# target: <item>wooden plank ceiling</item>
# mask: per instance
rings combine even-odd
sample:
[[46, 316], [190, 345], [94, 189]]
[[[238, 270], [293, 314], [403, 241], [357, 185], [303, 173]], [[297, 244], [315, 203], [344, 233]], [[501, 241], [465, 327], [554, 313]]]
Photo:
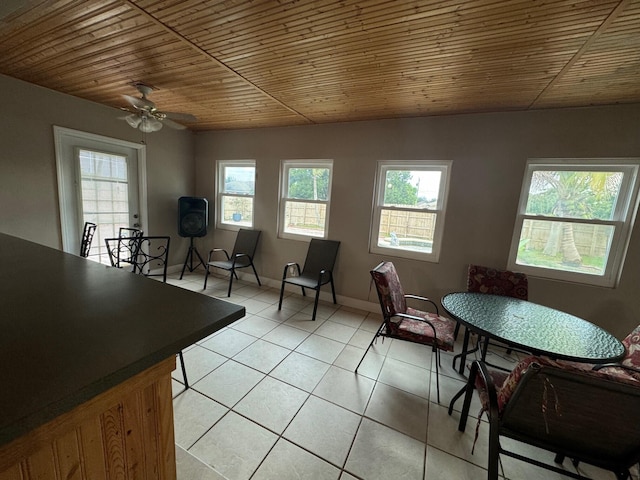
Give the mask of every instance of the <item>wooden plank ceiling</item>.
[[470, 0], [466, 1], [334, 0], [205, 0], [10, 0], [0, 10], [0, 73], [48, 88], [118, 108], [127, 106], [121, 95], [138, 95], [132, 84], [140, 81], [155, 88], [151, 98], [161, 110], [194, 114], [198, 120], [187, 124], [192, 130], [203, 130], [293, 125], [403, 117], [640, 102], [640, 0]]

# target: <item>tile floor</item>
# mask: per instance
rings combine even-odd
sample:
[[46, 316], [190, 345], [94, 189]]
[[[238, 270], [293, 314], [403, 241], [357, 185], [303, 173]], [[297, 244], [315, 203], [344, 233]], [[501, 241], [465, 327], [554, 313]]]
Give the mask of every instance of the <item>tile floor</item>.
[[[422, 346], [388, 339], [373, 346], [356, 375], [354, 370], [381, 321], [380, 315], [329, 303], [320, 304], [316, 321], [311, 322], [312, 299], [288, 292], [281, 311], [277, 310], [279, 291], [247, 281], [235, 282], [231, 298], [226, 298], [227, 278], [210, 276], [207, 289], [202, 291], [203, 276], [194, 272], [179, 280], [179, 274], [172, 275], [168, 283], [245, 306], [248, 315], [183, 351], [191, 388], [184, 392], [180, 371], [174, 371], [174, 397], [175, 435], [179, 480], [262, 480], [269, 479], [414, 480], [486, 479], [488, 425], [483, 422], [472, 454], [476, 421], [471, 417], [465, 433], [457, 432], [461, 400], [451, 417], [446, 413], [449, 401], [465, 382], [451, 367], [451, 355], [442, 354], [440, 382], [441, 401], [438, 405], [430, 350]], [[505, 457], [502, 461], [504, 478], [511, 480], [557, 480], [569, 478]], [[579, 471], [594, 479], [614, 479], [613, 474], [582, 464]], [[515, 446], [520, 452], [549, 462], [550, 454], [522, 445]], [[477, 415], [479, 404], [475, 398], [470, 413]], [[515, 362], [512, 358], [502, 358], [498, 361]]]

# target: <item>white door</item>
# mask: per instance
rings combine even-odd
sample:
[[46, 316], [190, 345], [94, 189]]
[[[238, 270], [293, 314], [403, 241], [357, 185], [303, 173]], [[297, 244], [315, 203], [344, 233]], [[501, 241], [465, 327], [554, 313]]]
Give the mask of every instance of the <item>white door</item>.
[[54, 127], [56, 142], [56, 154], [63, 246], [64, 252], [79, 254], [84, 223], [88, 221], [98, 225], [91, 246], [89, 259], [109, 265], [104, 239], [118, 236], [119, 227], [132, 227], [144, 230], [146, 214], [144, 167], [144, 146], [128, 142], [62, 128]]
[[82, 229], [85, 222], [91, 222], [97, 224], [95, 235], [91, 247], [88, 258], [109, 265], [109, 259], [104, 239], [118, 237], [120, 227], [141, 228], [137, 174], [137, 162], [136, 155], [128, 155], [112, 152], [106, 152], [77, 146], [75, 155], [76, 171], [76, 188], [78, 196], [78, 217], [80, 221], [79, 228]]

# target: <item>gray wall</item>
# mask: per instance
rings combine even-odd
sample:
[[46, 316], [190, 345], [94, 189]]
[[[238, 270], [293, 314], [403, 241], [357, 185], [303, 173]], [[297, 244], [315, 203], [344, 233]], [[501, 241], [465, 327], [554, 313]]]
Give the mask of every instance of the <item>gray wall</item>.
[[[53, 125], [60, 126], [133, 142], [141, 142], [142, 134], [117, 118], [124, 115], [121, 111], [38, 87], [0, 75], [0, 206], [0, 231], [56, 248], [62, 248], [57, 186]], [[172, 235], [172, 258], [175, 263], [182, 262], [188, 245], [187, 241], [177, 236], [177, 200], [179, 196], [193, 194], [195, 181], [193, 133], [186, 131], [177, 131], [165, 127], [159, 132], [147, 135], [146, 143], [148, 198], [148, 235]], [[128, 89], [123, 84], [123, 92]]]
[[[335, 160], [329, 237], [343, 241], [335, 273], [338, 295], [361, 302], [378, 302], [370, 288], [368, 270], [386, 257], [367, 253], [376, 160], [381, 159], [453, 159], [452, 178], [441, 259], [438, 264], [393, 258], [407, 291], [439, 298], [448, 291], [464, 289], [466, 266], [469, 262], [505, 267], [525, 163], [528, 157], [640, 157], [640, 105], [621, 106], [514, 113], [466, 115], [284, 128], [211, 132], [195, 134], [167, 129], [147, 136], [149, 234], [172, 234], [172, 263], [181, 265], [189, 243], [176, 235], [177, 197], [184, 195], [205, 195], [214, 207], [215, 160], [220, 159], [255, 159], [257, 163], [257, 227], [263, 231], [258, 260], [259, 273], [267, 279], [279, 279], [286, 261], [303, 261], [307, 243], [277, 238], [276, 228], [280, 159], [327, 158]], [[125, 140], [140, 142], [140, 133], [118, 119], [122, 112], [0, 76], [0, 231], [61, 249], [55, 161], [52, 126], [57, 125]], [[640, 227], [636, 223], [620, 285], [615, 290], [532, 278], [530, 285], [530, 299], [583, 316], [622, 337], [640, 322], [640, 303], [636, 298], [640, 281]], [[212, 246], [231, 246], [236, 234], [211, 229], [208, 236], [196, 242], [203, 255]]]
[[[279, 279], [286, 261], [304, 261], [307, 243], [277, 238], [278, 190], [280, 159], [334, 159], [333, 185], [329, 238], [342, 240], [336, 271], [337, 294], [353, 299], [377, 303], [375, 291], [370, 291], [369, 270], [384, 258], [395, 262], [406, 292], [422, 294], [438, 299], [448, 291], [465, 289], [467, 263], [476, 263], [502, 268], [506, 266], [526, 159], [536, 157], [640, 157], [640, 105], [508, 113], [466, 115], [282, 128], [209, 132], [196, 135], [196, 192], [214, 200], [215, 160], [255, 159], [257, 168], [256, 201], [256, 228], [263, 230], [257, 259], [259, 273], [267, 278]], [[376, 163], [380, 159], [453, 160], [453, 166], [441, 258], [438, 264], [368, 254], [369, 229]], [[530, 279], [530, 299], [584, 317], [622, 337], [640, 322], [640, 302], [636, 299], [640, 280], [640, 227], [636, 223], [620, 285], [615, 289], [592, 287], [537, 278]], [[232, 246], [235, 233], [213, 230], [202, 242], [208, 246]]]

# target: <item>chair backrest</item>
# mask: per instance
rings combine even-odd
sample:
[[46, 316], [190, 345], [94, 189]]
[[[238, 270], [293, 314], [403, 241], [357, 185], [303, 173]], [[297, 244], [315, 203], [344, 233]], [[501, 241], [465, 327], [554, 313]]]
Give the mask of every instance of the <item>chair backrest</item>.
[[467, 287], [467, 291], [471, 292], [484, 293], [512, 297], [524, 300], [528, 299], [528, 277], [523, 273], [470, 264], [468, 268]]
[[133, 238], [140, 237], [143, 235], [143, 231], [139, 229], [135, 228], [124, 227], [120, 227], [119, 230], [119, 238]]
[[317, 277], [322, 270], [333, 271], [338, 251], [340, 245], [340, 241], [312, 238], [310, 243], [303, 268], [302, 274]]
[[[622, 342], [625, 347], [626, 351], [625, 357], [621, 360], [621, 364], [627, 367], [631, 367], [636, 369], [640, 369], [640, 326], [639, 324]], [[630, 374], [640, 381], [640, 373], [632, 372]]]
[[561, 452], [566, 456], [609, 469], [628, 468], [640, 460], [640, 383], [627, 376], [618, 379], [600, 371], [578, 371], [572, 368], [561, 368], [533, 362], [522, 376], [504, 409], [500, 422], [501, 434], [556, 452]]
[[105, 239], [105, 242], [111, 266], [118, 268], [122, 268], [122, 264], [125, 263], [134, 265], [133, 270], [135, 273], [136, 269], [134, 259], [140, 246], [140, 240], [142, 237], [138, 235], [134, 237], [125, 237], [109, 238]]
[[232, 255], [234, 258], [236, 254], [244, 254], [249, 256], [253, 260], [261, 232], [260, 230], [239, 229], [234, 246]]
[[170, 236], [142, 236], [137, 238], [137, 248], [132, 258], [132, 262], [134, 265], [134, 272], [148, 277], [155, 276], [161, 276], [163, 282], [166, 282], [170, 241]]
[[383, 315], [386, 321], [398, 313], [405, 313], [407, 309], [407, 305], [404, 293], [393, 262], [382, 262], [370, 272], [374, 283], [376, 287]]
[[85, 222], [81, 241], [80, 256], [83, 257], [88, 257], [91, 245], [95, 232], [97, 225], [91, 222]]

